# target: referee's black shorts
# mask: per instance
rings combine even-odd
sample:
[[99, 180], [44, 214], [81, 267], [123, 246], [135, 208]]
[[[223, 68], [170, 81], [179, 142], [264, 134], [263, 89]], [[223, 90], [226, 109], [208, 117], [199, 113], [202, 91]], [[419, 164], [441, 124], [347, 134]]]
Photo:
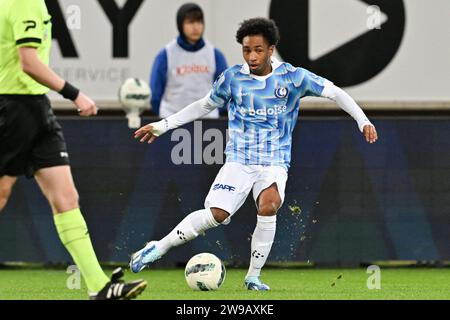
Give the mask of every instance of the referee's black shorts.
[[5, 175], [12, 176], [16, 176], [25, 175], [30, 178], [39, 169], [69, 164], [69, 160], [65, 141], [61, 127], [57, 121], [51, 107], [49, 99], [44, 95], [0, 95], [0, 177]]

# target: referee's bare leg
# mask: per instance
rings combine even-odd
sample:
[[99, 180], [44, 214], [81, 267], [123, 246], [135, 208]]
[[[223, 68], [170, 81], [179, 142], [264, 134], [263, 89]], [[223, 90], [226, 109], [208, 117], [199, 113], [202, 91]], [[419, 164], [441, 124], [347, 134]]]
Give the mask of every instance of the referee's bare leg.
[[59, 166], [41, 169], [36, 172], [35, 177], [38, 184], [44, 195], [48, 200], [54, 215], [70, 211], [79, 208], [79, 196], [74, 184], [69, 164], [63, 166]]
[[64, 212], [79, 208], [78, 199], [78, 193], [72, 178], [72, 174], [70, 170], [70, 166], [67, 165], [61, 166], [41, 169], [36, 172], [35, 176], [36, 180], [44, 195], [47, 199], [52, 209], [54, 215]]
[[[74, 184], [69, 165], [53, 167], [39, 170], [35, 175], [35, 177], [43, 193], [48, 200], [54, 214], [70, 211], [79, 207], [78, 200], [78, 193]], [[11, 194], [12, 189], [18, 177], [2, 176], [0, 179], [0, 211], [4, 208]]]
[[17, 179], [16, 177], [8, 176], [3, 176], [1, 177], [0, 178], [0, 213], [4, 208], [9, 198], [13, 187]]

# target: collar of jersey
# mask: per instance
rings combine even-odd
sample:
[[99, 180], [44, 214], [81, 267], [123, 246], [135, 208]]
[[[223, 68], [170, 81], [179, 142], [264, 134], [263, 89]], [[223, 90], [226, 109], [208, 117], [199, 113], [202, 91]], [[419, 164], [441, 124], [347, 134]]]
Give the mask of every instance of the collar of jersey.
[[203, 38], [202, 38], [194, 44], [189, 43], [185, 38], [184, 36], [180, 35], [177, 38], [177, 42], [179, 46], [183, 48], [185, 50], [190, 52], [194, 52], [198, 51], [204, 47], [205, 46], [205, 42]]
[[278, 58], [272, 56], [271, 58], [272, 72], [267, 75], [263, 76], [258, 76], [250, 73], [249, 65], [246, 63], [243, 64], [241, 69], [240, 72], [244, 74], [246, 74], [255, 79], [261, 81], [263, 81], [270, 77], [277, 68], [283, 64], [277, 59]]

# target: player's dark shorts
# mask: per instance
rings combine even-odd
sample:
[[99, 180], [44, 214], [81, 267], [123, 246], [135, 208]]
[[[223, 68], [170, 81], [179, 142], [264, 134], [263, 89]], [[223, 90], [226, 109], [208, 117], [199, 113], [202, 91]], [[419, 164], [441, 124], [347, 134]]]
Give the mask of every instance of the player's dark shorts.
[[49, 99], [44, 95], [0, 95], [0, 177], [5, 175], [12, 176], [26, 175], [28, 177], [32, 177], [39, 169], [70, 164], [65, 141], [61, 127], [57, 121], [51, 107]]

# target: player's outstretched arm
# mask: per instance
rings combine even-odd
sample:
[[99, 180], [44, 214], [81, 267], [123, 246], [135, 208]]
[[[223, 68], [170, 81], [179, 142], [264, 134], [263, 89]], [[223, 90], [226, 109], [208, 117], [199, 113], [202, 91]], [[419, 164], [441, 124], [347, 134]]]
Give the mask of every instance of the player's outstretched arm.
[[66, 98], [72, 100], [77, 108], [80, 115], [83, 116], [97, 115], [97, 108], [95, 102], [63, 79], [59, 76], [50, 68], [41, 61], [37, 53], [37, 49], [33, 47], [21, 47], [18, 49], [20, 62], [21, 62], [22, 70], [37, 82], [53, 90], [62, 94]]
[[219, 106], [212, 103], [209, 97], [209, 92], [207, 96], [189, 105], [178, 112], [168, 117], [157, 122], [154, 122], [146, 125], [137, 130], [134, 134], [135, 139], [140, 139], [140, 142], [146, 142], [151, 143], [159, 136], [170, 130], [196, 120], [204, 116]]
[[378, 138], [377, 132], [375, 126], [370, 122], [365, 114], [361, 108], [357, 104], [352, 97], [343, 90], [332, 83], [331, 82], [327, 82], [321, 95], [336, 102], [338, 106], [352, 116], [354, 120], [358, 123], [359, 128], [368, 143], [375, 143]]

